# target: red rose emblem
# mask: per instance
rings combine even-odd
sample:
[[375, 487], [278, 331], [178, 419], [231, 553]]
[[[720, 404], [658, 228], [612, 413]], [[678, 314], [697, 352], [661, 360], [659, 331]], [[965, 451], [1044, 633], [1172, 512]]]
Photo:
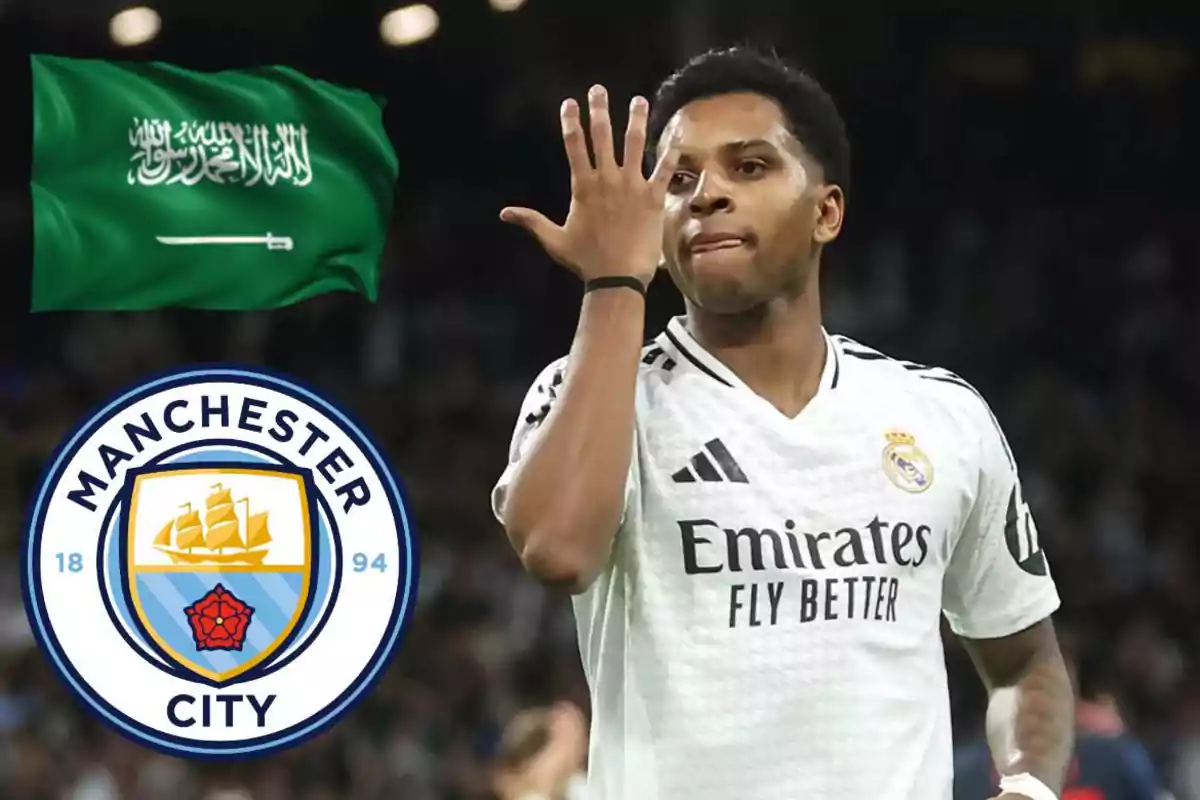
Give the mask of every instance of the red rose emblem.
[[198, 650], [241, 650], [254, 610], [225, 589], [222, 584], [218, 584], [198, 601], [185, 609]]

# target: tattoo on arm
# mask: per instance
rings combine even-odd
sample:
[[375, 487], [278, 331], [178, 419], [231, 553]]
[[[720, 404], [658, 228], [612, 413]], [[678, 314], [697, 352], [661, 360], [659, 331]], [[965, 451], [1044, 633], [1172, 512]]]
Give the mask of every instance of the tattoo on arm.
[[1074, 743], [1074, 694], [1051, 621], [1047, 619], [1019, 633], [997, 639], [963, 641], [989, 694], [988, 737], [994, 760], [1001, 774], [1031, 773], [1056, 792], [1061, 792]]

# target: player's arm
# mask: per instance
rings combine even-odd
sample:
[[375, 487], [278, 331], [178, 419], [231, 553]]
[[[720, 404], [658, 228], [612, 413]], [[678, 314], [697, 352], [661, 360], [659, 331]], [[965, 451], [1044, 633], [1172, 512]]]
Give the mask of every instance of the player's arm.
[[1056, 793], [1061, 792], [1073, 745], [1073, 692], [1052, 622], [1047, 618], [1018, 633], [994, 639], [963, 639], [964, 643], [989, 694], [988, 737], [993, 757], [1002, 776], [1032, 775]]
[[1073, 691], [1050, 617], [1061, 603], [1045, 555], [1039, 543], [1036, 525], [1022, 494], [1016, 462], [989, 408], [977, 398], [972, 398], [964, 428], [977, 445], [977, 485], [970, 513], [953, 547], [943, 590], [944, 614], [970, 654], [988, 691], [988, 738], [994, 760], [1002, 778], [1002, 797], [1048, 800], [1061, 792], [1073, 745], [1074, 719]]
[[637, 293], [627, 290], [589, 293], [585, 298], [575, 339], [565, 365], [543, 379], [545, 412], [521, 409], [529, 440], [514, 453], [511, 477], [495, 505], [511, 543], [529, 573], [547, 584], [577, 592], [586, 589], [605, 565], [624, 513], [633, 447], [635, 389], [643, 332], [644, 301]]
[[[623, 516], [634, 440], [636, 379], [644, 331], [644, 297], [633, 288], [618, 286], [585, 293], [578, 327], [557, 397], [517, 461], [496, 511], [526, 569], [543, 581], [579, 592], [586, 588], [604, 567]], [[614, 276], [634, 277], [646, 287], [655, 274], [661, 250], [663, 201], [676, 158], [669, 149], [648, 179], [643, 174], [642, 153], [645, 146], [648, 105], [642, 97], [632, 102], [621, 166], [616, 163], [607, 94], [601, 86], [589, 92], [589, 122], [595, 165], [590, 162], [578, 106], [573, 100], [564, 101], [561, 113], [562, 133], [570, 167], [572, 198], [566, 222], [561, 227], [534, 210], [506, 207], [500, 217], [528, 229], [554, 259], [587, 281]]]

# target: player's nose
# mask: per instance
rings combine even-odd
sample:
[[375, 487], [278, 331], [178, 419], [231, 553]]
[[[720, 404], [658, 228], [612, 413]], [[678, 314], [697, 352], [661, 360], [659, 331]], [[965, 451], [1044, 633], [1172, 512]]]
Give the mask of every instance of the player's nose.
[[735, 207], [734, 198], [726, 185], [721, 181], [707, 174], [700, 177], [689, 201], [689, 209], [694, 216], [706, 216], [714, 213], [734, 211]]

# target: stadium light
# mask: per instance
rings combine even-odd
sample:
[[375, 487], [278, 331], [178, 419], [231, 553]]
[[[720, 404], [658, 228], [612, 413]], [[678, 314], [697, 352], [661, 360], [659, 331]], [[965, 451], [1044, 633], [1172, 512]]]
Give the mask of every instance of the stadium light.
[[109, 29], [111, 38], [118, 46], [131, 47], [143, 44], [155, 38], [161, 30], [161, 19], [159, 15], [154, 9], [147, 7], [136, 7], [126, 9], [114, 15], [110, 20]]
[[381, 37], [386, 44], [393, 46], [405, 46], [415, 44], [428, 39], [437, 31], [439, 24], [437, 12], [431, 6], [422, 3], [409, 5], [392, 11], [383, 17], [380, 27]]
[[526, 0], [488, 0], [492, 9], [499, 12], [509, 12], [518, 10], [525, 4]]

